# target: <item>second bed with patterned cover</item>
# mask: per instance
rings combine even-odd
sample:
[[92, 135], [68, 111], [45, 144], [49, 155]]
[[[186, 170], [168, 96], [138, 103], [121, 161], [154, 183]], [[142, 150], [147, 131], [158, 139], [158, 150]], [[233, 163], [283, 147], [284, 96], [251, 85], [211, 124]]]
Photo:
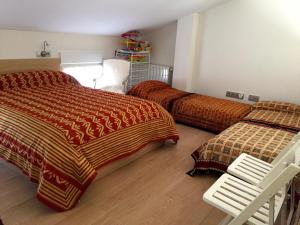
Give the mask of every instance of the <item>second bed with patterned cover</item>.
[[246, 116], [242, 121], [227, 129], [194, 151], [192, 155], [195, 161], [195, 166], [193, 170], [188, 173], [191, 175], [197, 174], [204, 170], [216, 170], [225, 172], [230, 163], [242, 153], [246, 153], [268, 162], [271, 162], [297, 133], [300, 132], [300, 106], [295, 104], [275, 101], [261, 101], [253, 105], [253, 111]]
[[226, 172], [228, 166], [242, 153], [246, 153], [263, 160], [267, 162], [271, 162], [284, 148], [292, 139], [297, 134], [293, 132], [260, 125], [243, 122], [239, 122], [208, 141], [192, 153], [192, 156], [195, 161], [194, 169], [189, 172], [190, 175], [194, 175], [201, 174], [205, 171], [211, 170], [223, 172]]
[[197, 127], [209, 130], [210, 131], [218, 133], [243, 119], [251, 110], [251, 105], [213, 97], [190, 93], [173, 88], [166, 84], [159, 81], [146, 81], [138, 84], [129, 90], [127, 94], [156, 102], [161, 105], [170, 112], [174, 119], [178, 122]]

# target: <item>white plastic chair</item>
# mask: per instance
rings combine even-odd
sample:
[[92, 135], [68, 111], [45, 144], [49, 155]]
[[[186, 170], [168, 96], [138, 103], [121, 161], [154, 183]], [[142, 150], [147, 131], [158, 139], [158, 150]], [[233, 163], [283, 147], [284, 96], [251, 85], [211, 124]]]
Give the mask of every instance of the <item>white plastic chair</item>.
[[[299, 164], [300, 162], [300, 141], [297, 137], [292, 140], [297, 142], [290, 145], [288, 153], [283, 155], [293, 156], [289, 164], [282, 159], [287, 157], [279, 157], [280, 159], [277, 166], [270, 170], [259, 183], [253, 184], [229, 174], [225, 174], [219, 178], [216, 182], [204, 195], [204, 200], [214, 206], [225, 212], [229, 215], [223, 222], [222, 224], [241, 225], [247, 221], [247, 224], [268, 224], [273, 225], [275, 220], [277, 217], [281, 208], [286, 202], [287, 191], [290, 183], [300, 170]], [[281, 221], [282, 224], [286, 223], [285, 216], [287, 215], [284, 214]], [[261, 165], [259, 168], [264, 168], [267, 164]], [[253, 159], [252, 165], [255, 165], [255, 160]]]
[[126, 82], [128, 78], [130, 69], [130, 62], [120, 59], [108, 59], [103, 61], [103, 72], [101, 77], [97, 79], [95, 79], [95, 88], [107, 91], [124, 94], [125, 90]]
[[243, 153], [228, 166], [227, 172], [243, 180], [255, 185], [259, 185], [265, 178], [265, 177], [270, 171], [275, 170], [279, 172], [285, 165], [291, 163], [295, 161], [295, 153], [296, 149], [300, 147], [300, 132], [299, 132], [272, 162], [273, 163], [268, 163], [264, 161], [247, 154]]
[[[228, 167], [227, 172], [251, 184], [261, 187], [264, 183], [269, 173], [273, 172], [278, 174], [288, 165], [293, 162], [297, 161], [298, 163], [299, 159], [295, 157], [299, 157], [296, 151], [300, 152], [300, 131], [289, 143], [275, 159], [274, 159], [271, 164], [244, 153], [242, 154]], [[290, 192], [290, 211], [287, 217], [287, 208], [288, 196], [286, 195], [283, 203], [281, 220], [281, 224], [290, 224], [294, 212], [295, 200], [295, 188], [293, 183], [291, 183]], [[288, 191], [289, 186], [285, 187]]]
[[228, 216], [219, 224], [226, 225], [241, 225], [245, 224], [254, 225], [273, 225], [280, 211], [282, 205], [284, 201], [286, 192], [285, 187], [300, 171], [300, 167], [293, 162], [279, 173], [270, 173], [262, 187], [258, 187], [233, 176], [228, 174], [223, 175], [204, 193], [203, 200], [215, 207], [228, 214]]

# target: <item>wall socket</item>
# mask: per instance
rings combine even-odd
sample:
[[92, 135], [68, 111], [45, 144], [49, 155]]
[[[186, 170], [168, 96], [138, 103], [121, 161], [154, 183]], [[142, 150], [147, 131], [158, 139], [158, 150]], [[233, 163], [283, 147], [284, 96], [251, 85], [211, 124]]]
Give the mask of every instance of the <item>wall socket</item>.
[[260, 96], [253, 95], [249, 95], [248, 97], [248, 101], [257, 102], [259, 101], [260, 97]]
[[242, 100], [243, 98], [244, 100], [244, 94], [242, 93], [234, 92], [230, 91], [226, 91], [226, 97], [238, 99]]

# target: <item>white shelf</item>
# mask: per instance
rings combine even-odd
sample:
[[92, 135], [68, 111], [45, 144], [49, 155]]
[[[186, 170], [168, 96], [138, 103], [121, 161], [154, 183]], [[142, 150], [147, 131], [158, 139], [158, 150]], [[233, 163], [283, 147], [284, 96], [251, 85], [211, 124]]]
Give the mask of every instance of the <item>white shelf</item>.
[[149, 62], [132, 62], [131, 64], [133, 65], [140, 64], [149, 64]]
[[118, 48], [117, 52], [128, 54], [135, 54], [133, 55], [138, 54], [150, 54], [150, 52], [148, 51], [137, 51], [139, 52], [135, 51], [131, 51], [119, 49]]
[[[136, 84], [147, 79], [150, 69], [150, 52], [148, 51], [140, 51], [138, 52], [134, 51], [130, 51], [119, 49], [117, 50], [116, 51], [116, 57], [122, 58], [127, 57], [130, 62], [130, 72], [128, 80], [128, 85], [127, 89], [129, 89]], [[141, 62], [139, 62], [133, 61], [132, 56], [140, 56], [144, 57], [145, 61]]]

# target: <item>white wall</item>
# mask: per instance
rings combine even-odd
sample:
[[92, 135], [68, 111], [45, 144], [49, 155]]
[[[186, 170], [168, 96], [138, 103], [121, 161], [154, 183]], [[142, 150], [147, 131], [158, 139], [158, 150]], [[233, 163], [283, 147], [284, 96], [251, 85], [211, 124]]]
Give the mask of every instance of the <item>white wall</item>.
[[58, 52], [66, 50], [82, 50], [101, 51], [104, 58], [110, 58], [114, 56], [114, 50], [120, 47], [120, 38], [111, 36], [82, 35], [78, 34], [57, 33], [47, 32], [16, 31], [12, 30], [0, 30], [0, 59], [30, 58], [36, 58], [36, 51], [41, 51], [43, 43], [46, 40], [50, 44], [49, 48], [52, 57], [58, 57]]
[[201, 55], [197, 62], [200, 66], [200, 71], [192, 83], [192, 90], [200, 93], [224, 98], [226, 90], [238, 91], [247, 94], [255, 94], [261, 96], [261, 100], [282, 100], [296, 103], [300, 103], [300, 0], [253, 0], [249, 1], [243, 0], [232, 0], [206, 12], [204, 24], [204, 30], [202, 46], [199, 50]]
[[199, 53], [201, 39], [203, 19], [203, 15], [199, 13], [195, 13], [190, 15], [183, 17], [178, 20], [176, 40], [176, 44], [174, 64], [173, 87], [183, 90], [192, 91], [192, 84], [195, 76], [197, 76], [199, 71], [199, 65], [200, 64], [196, 63], [200, 56], [200, 51]]
[[173, 22], [163, 27], [152, 30], [146, 31], [142, 33], [142, 36], [144, 40], [149, 40], [152, 44], [153, 50], [151, 55], [151, 59], [152, 63], [166, 65], [173, 66], [174, 61], [175, 45], [176, 38], [177, 22]]

